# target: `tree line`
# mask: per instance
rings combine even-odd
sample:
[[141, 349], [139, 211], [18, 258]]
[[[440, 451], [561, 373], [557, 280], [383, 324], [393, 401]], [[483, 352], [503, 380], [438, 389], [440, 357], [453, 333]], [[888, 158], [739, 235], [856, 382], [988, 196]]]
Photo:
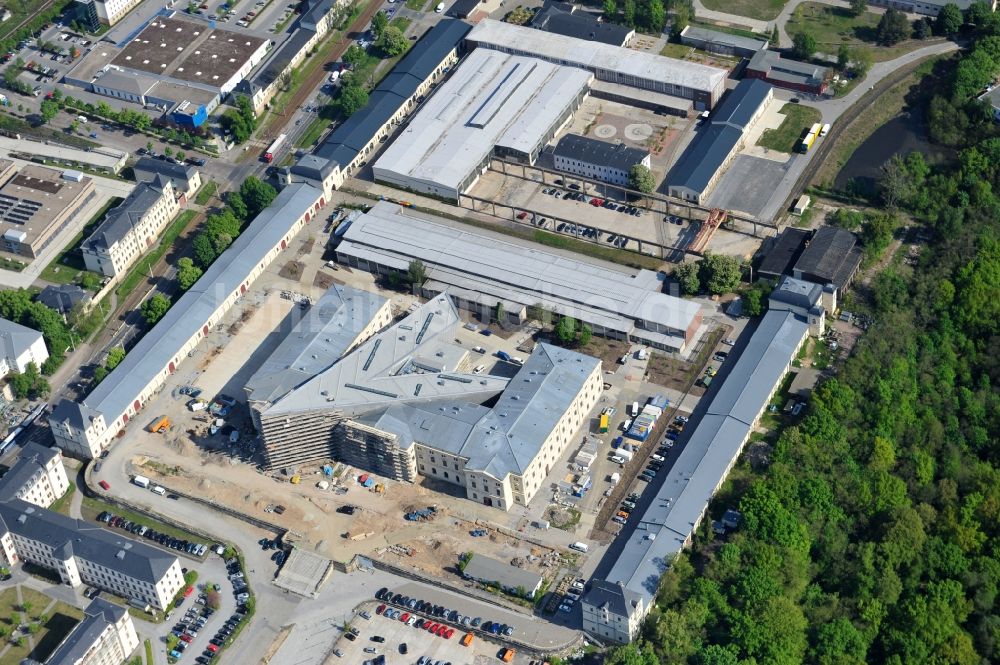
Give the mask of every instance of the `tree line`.
[[[744, 459], [709, 510], [713, 518], [733, 504], [744, 514], [741, 527], [729, 537], [715, 536], [705, 521], [690, 551], [678, 556], [662, 580], [654, 608], [637, 644], [617, 649], [606, 660], [610, 665], [796, 663], [827, 665], [875, 663], [979, 665], [1000, 660], [1000, 393], [1000, 358], [1000, 198], [1000, 139], [990, 138], [961, 148], [954, 162], [931, 166], [917, 154], [895, 160], [893, 177], [883, 179], [884, 215], [907, 214], [928, 238], [914, 267], [893, 262], [858, 293], [854, 307], [871, 315], [873, 323], [834, 377], [824, 380], [813, 393], [804, 419], [781, 430], [765, 461], [752, 468]], [[870, 241], [879, 245], [894, 234], [894, 222], [879, 220]], [[845, 213], [833, 221], [852, 227], [866, 222], [855, 214]], [[982, 39], [957, 65], [977, 56]]]

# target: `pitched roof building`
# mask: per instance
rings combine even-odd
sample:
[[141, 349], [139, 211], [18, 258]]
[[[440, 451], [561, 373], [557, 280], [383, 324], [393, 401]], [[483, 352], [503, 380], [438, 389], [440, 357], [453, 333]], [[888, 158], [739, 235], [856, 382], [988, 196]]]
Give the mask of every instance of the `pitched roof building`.
[[43, 665], [105, 665], [122, 663], [138, 648], [140, 641], [130, 614], [126, 608], [96, 597], [84, 610], [84, 618], [69, 633], [45, 661]]
[[623, 25], [602, 21], [599, 16], [569, 3], [548, 3], [537, 12], [531, 22], [531, 27], [543, 31], [584, 40], [598, 42], [618, 47], [626, 47], [635, 35], [635, 30]]
[[72, 284], [63, 284], [61, 285], [51, 285], [44, 288], [36, 298], [37, 301], [63, 314], [69, 313], [76, 305], [89, 301], [90, 297], [88, 293], [80, 287]]
[[0, 317], [0, 379], [13, 371], [24, 373], [29, 363], [34, 363], [40, 369], [42, 365], [49, 356], [42, 333], [38, 331]]

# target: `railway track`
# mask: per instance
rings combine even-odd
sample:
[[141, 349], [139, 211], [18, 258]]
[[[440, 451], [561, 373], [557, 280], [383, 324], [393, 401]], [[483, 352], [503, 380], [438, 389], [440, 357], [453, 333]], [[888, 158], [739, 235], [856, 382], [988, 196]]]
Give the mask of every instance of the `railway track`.
[[827, 159], [843, 133], [850, 126], [887, 91], [904, 80], [930, 58], [941, 57], [938, 55], [930, 55], [901, 67], [882, 79], [845, 111], [832, 126], [828, 135], [815, 149], [815, 154], [800, 174], [780, 210], [788, 210], [793, 202], [808, 186]]

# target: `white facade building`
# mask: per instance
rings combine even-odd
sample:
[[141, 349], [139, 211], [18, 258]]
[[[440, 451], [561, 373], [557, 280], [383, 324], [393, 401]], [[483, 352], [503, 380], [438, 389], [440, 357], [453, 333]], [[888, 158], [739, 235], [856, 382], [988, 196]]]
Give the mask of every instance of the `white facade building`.
[[155, 181], [140, 183], [118, 207], [112, 209], [90, 237], [82, 243], [81, 250], [87, 269], [110, 277], [121, 276], [155, 243], [160, 233], [174, 218], [181, 208], [171, 180], [159, 176]]
[[109, 26], [113, 25], [119, 21], [133, 9], [140, 4], [141, 0], [95, 0], [95, 5], [100, 22]]
[[633, 148], [621, 143], [611, 143], [573, 134], [566, 134], [558, 143], [553, 153], [554, 165], [557, 170], [592, 179], [623, 186], [629, 186], [631, 169], [638, 164], [649, 168], [651, 164], [651, 157], [648, 151]]
[[69, 486], [59, 449], [29, 444], [22, 451], [20, 459], [0, 480], [0, 553], [5, 563], [11, 565], [24, 561], [56, 571], [64, 584], [75, 587], [85, 584], [108, 590], [123, 598], [139, 600], [163, 611], [185, 583], [178, 558], [142, 542], [128, 539], [99, 527], [48, 510], [48, 506], [65, 493]]
[[5, 319], [0, 319], [0, 379], [15, 371], [22, 373], [26, 370], [29, 363], [34, 363], [40, 368], [49, 355], [41, 332]]
[[78, 623], [51, 655], [45, 660], [45, 665], [121, 665], [139, 647], [140, 641], [132, 618], [127, 609], [100, 598], [95, 598], [84, 610], [84, 619]]

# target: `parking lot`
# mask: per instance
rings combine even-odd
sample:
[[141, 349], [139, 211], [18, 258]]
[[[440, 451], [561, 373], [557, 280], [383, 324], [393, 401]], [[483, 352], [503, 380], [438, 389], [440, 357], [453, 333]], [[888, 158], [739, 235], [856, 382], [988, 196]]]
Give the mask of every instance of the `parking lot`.
[[[430, 660], [424, 662], [457, 665], [495, 662], [504, 649], [517, 647], [511, 642], [524, 641], [544, 647], [558, 648], [576, 641], [576, 631], [535, 620], [529, 615], [516, 613], [446, 591], [414, 583], [405, 583], [385, 590], [394, 601], [376, 600], [363, 604], [335, 645], [334, 657], [348, 663], [365, 663], [383, 656], [387, 664], [417, 663], [423, 657]], [[517, 655], [513, 662], [526, 663], [530, 660], [524, 653]], [[503, 636], [504, 627], [511, 633], [506, 641]], [[353, 630], [357, 632], [352, 639], [346, 635]]]

